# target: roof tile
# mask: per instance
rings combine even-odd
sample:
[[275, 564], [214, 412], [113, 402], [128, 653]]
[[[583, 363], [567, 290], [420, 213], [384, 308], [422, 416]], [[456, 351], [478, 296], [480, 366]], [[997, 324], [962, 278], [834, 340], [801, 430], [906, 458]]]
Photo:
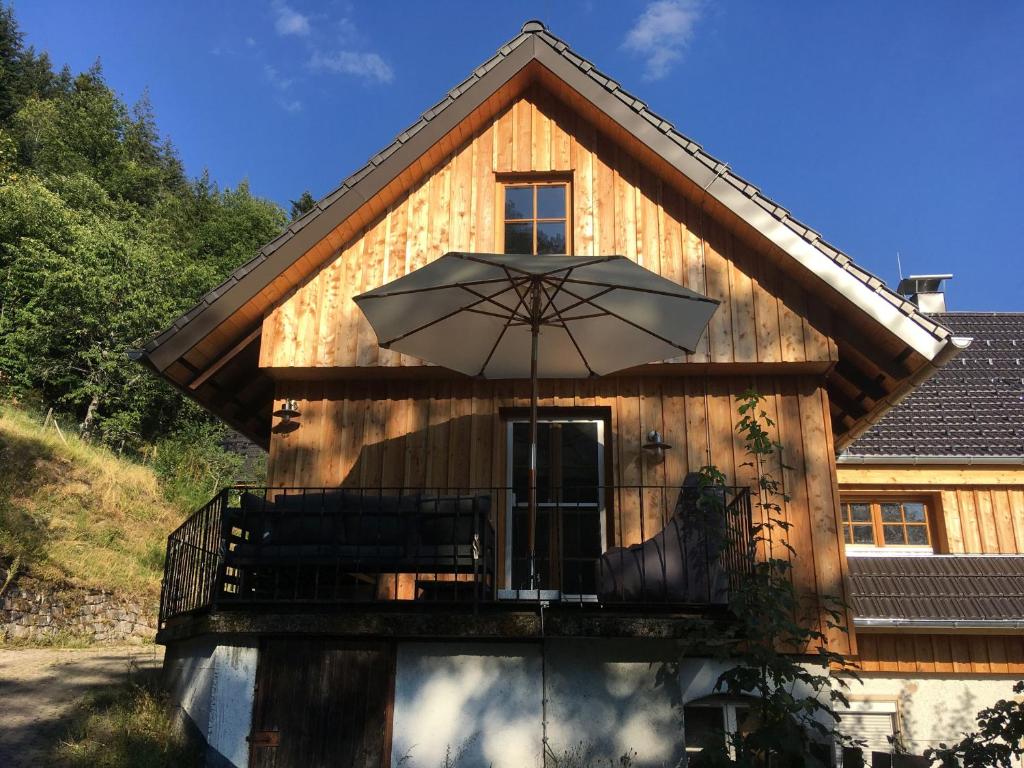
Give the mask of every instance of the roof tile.
[[928, 316], [962, 336], [974, 337], [974, 342], [948, 365], [937, 372], [850, 445], [846, 453], [852, 456], [1024, 457], [1024, 367], [1021, 354], [1024, 349], [1024, 313], [946, 313]]
[[926, 557], [850, 557], [848, 561], [850, 578], [850, 604], [857, 618], [912, 620], [979, 620], [983, 621], [1024, 619], [1024, 556], [979, 556], [961, 555]]

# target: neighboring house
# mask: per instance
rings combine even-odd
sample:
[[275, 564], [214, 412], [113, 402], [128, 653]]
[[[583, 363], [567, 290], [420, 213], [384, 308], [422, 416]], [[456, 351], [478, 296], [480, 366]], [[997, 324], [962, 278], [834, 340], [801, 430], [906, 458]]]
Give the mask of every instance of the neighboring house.
[[[159, 629], [175, 699], [215, 753], [233, 765], [438, 765], [448, 749], [465, 752], [464, 765], [516, 768], [541, 764], [544, 743], [556, 753], [582, 741], [607, 758], [636, 750], [636, 766], [673, 765], [717, 728], [737, 728], [745, 703], [711, 698], [721, 664], [687, 650], [692, 623], [715, 617], [728, 590], [719, 562], [692, 557], [701, 541], [667, 541], [686, 475], [712, 463], [725, 473], [734, 521], [750, 513], [751, 471], [734, 430], [738, 396], [755, 387], [779, 426], [798, 589], [812, 596], [847, 596], [835, 456], [919, 383], [953, 359], [965, 343], [713, 158], [534, 21], [366, 164], [139, 353], [141, 361], [269, 452], [266, 492], [219, 495], [170, 536]], [[539, 584], [530, 581], [524, 508], [526, 382], [471, 379], [381, 348], [352, 298], [450, 252], [617, 254], [722, 302], [697, 350], [690, 355], [596, 379], [541, 381]], [[603, 552], [659, 536], [688, 557], [667, 596], [603, 591], [594, 574]], [[831, 631], [835, 648], [853, 654], [850, 638]], [[1020, 638], [1012, 637], [1006, 656], [1019, 659]]]
[[1024, 313], [946, 312], [942, 286], [948, 275], [908, 278], [899, 286], [933, 318], [960, 336], [973, 338], [971, 346], [882, 418], [838, 456], [838, 477], [855, 628], [865, 684], [857, 689], [848, 722], [875, 745], [884, 746], [886, 737], [896, 736], [911, 751], [920, 752], [967, 725], [980, 707], [1008, 693], [1009, 684], [1024, 673], [1024, 332]]

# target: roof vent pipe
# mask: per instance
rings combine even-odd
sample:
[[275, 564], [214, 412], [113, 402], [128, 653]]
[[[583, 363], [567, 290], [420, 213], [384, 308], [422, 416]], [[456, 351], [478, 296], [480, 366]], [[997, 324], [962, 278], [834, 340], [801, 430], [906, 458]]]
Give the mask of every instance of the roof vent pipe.
[[946, 312], [945, 293], [943, 287], [943, 282], [953, 278], [953, 274], [937, 274], [935, 275], [913, 275], [902, 278], [897, 288], [898, 293], [908, 298], [923, 312], [929, 314]]

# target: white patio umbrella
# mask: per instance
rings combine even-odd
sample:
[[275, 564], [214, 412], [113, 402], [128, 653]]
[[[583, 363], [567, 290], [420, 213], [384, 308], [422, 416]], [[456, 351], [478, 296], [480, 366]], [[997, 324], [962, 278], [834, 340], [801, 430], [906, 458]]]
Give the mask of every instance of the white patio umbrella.
[[469, 375], [495, 379], [531, 378], [528, 534], [531, 582], [535, 575], [537, 418], [538, 379], [594, 377], [693, 351], [719, 302], [683, 287], [644, 268], [622, 256], [586, 257], [555, 255], [515, 255], [448, 253], [439, 259], [385, 285], [354, 298], [377, 334], [380, 345]]

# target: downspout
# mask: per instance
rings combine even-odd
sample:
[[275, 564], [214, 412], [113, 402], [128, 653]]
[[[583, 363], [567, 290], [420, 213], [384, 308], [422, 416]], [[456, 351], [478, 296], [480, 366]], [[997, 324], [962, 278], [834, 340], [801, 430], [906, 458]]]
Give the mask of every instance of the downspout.
[[877, 420], [907, 397], [915, 389], [929, 379], [939, 370], [943, 368], [974, 341], [972, 337], [951, 336], [935, 357], [909, 376], [893, 391], [880, 400], [869, 414], [856, 421], [847, 432], [842, 435], [841, 440], [837, 440], [836, 451], [840, 452], [877, 422]]

